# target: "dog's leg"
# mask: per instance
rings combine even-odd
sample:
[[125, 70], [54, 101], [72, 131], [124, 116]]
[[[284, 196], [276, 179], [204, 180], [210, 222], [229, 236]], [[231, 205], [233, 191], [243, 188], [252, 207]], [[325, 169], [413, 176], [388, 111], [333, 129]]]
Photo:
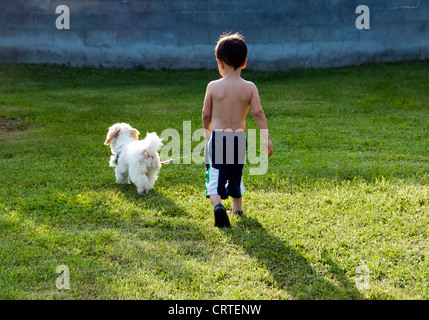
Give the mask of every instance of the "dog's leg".
[[116, 183], [121, 184], [130, 184], [128, 172], [126, 171], [124, 172], [118, 165], [115, 169], [115, 171]]

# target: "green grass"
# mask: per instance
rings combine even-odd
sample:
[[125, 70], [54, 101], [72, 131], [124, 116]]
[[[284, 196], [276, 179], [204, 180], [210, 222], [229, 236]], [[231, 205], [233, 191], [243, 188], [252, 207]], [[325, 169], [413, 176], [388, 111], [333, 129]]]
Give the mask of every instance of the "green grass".
[[[114, 171], [108, 166], [110, 150], [103, 143], [109, 126], [117, 122], [128, 122], [143, 133], [173, 128], [181, 132], [183, 121], [192, 121], [193, 130], [200, 128], [201, 107], [207, 83], [219, 76], [214, 70], [180, 71], [119, 70], [38, 65], [0, 64], [0, 299], [429, 299], [429, 240], [429, 61], [396, 64], [373, 65], [357, 68], [317, 69], [270, 73], [244, 70], [243, 77], [257, 84], [268, 121], [276, 154], [270, 158], [268, 173], [260, 176], [245, 175], [244, 218], [231, 217], [232, 229], [214, 228], [212, 209], [204, 195], [204, 165], [169, 165], [162, 168], [155, 188], [144, 198], [138, 195], [134, 187], [114, 184]], [[70, 271], [70, 290], [56, 289], [56, 267], [66, 265]], [[367, 267], [369, 288], [357, 287], [358, 267]], [[247, 128], [257, 128], [250, 114]]]

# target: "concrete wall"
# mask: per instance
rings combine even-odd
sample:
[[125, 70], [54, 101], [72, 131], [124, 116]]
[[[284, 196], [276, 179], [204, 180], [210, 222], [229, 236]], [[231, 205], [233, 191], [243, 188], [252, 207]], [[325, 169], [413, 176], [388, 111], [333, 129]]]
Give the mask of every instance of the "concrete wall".
[[[69, 63], [73, 65], [98, 65], [122, 67], [144, 66], [148, 68], [170, 67], [175, 68], [215, 68], [213, 49], [220, 33], [227, 31], [242, 32], [249, 46], [248, 67], [253, 69], [280, 70], [299, 67], [325, 67], [395, 60], [429, 58], [429, 0], [176, 0], [4, 0], [0, 0], [0, 61], [7, 62], [56, 63]], [[58, 5], [67, 5], [70, 9], [70, 30], [58, 30], [54, 24], [58, 16], [54, 11]], [[367, 5], [370, 10], [370, 30], [357, 30], [355, 23], [358, 16], [355, 11], [358, 5]]]

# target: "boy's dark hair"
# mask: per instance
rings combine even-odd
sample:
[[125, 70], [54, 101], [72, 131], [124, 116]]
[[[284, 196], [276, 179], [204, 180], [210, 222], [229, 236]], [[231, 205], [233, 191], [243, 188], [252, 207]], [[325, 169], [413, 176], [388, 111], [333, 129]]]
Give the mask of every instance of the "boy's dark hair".
[[219, 39], [215, 48], [215, 52], [216, 58], [222, 61], [226, 64], [230, 66], [234, 67], [235, 70], [241, 67], [245, 64], [247, 56], [248, 49], [246, 44], [242, 35], [238, 33], [232, 34], [228, 33], [226, 34], [222, 34]]

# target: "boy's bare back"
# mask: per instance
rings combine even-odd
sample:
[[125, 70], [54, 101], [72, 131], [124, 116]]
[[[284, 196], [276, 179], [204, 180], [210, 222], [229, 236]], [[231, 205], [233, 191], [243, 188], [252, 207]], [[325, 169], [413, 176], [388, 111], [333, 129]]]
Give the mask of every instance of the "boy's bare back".
[[245, 131], [246, 127], [245, 121], [250, 106], [253, 113], [262, 111], [258, 92], [256, 86], [251, 82], [245, 80], [238, 76], [232, 74], [228, 76], [215, 81], [210, 82], [207, 88], [204, 104], [207, 109], [211, 109], [211, 126], [210, 131], [221, 130], [219, 129], [236, 131], [241, 129]]
[[207, 93], [206, 97], [207, 101], [207, 106], [211, 104], [211, 131], [220, 129], [224, 130], [229, 129], [233, 131], [240, 129], [245, 130], [245, 121], [251, 102], [255, 86], [253, 83], [246, 81], [238, 77], [228, 77], [209, 83], [207, 89]]

